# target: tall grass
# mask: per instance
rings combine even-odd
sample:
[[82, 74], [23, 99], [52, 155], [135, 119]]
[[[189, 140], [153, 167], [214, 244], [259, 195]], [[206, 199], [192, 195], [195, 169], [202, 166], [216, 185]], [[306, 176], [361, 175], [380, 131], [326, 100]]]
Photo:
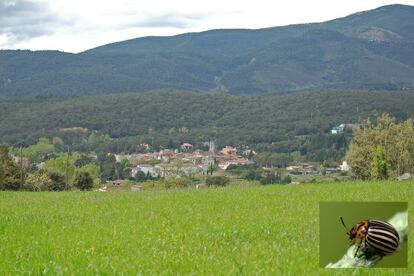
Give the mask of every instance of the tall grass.
[[[331, 275], [333, 271], [319, 268], [319, 221], [318, 202], [323, 201], [409, 201], [409, 215], [412, 222], [414, 186], [412, 182], [399, 182], [312, 184], [240, 188], [232, 187], [215, 189], [102, 193], [86, 192], [36, 193], [14, 192], [0, 192], [0, 274], [22, 274], [27, 273], [92, 275], [97, 274], [178, 274], [263, 274], [306, 275], [322, 274]], [[358, 274], [406, 274], [414, 271], [413, 260], [411, 256], [408, 269], [357, 270]], [[409, 238], [409, 255], [414, 257], [413, 239]], [[334, 271], [348, 274], [350, 270]], [[414, 235], [412, 226], [408, 236]]]

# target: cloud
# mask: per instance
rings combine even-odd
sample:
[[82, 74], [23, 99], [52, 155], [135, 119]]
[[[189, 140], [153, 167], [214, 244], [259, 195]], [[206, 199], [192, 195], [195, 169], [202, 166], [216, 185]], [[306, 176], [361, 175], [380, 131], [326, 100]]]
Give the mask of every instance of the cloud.
[[48, 3], [31, 0], [7, 0], [0, 2], [0, 34], [3, 38], [7, 36], [8, 44], [11, 44], [45, 35], [52, 34], [56, 31], [57, 27], [64, 26], [70, 24], [69, 21], [61, 18], [50, 9]]
[[[111, 1], [106, 2], [73, 0], [69, 1], [59, 0], [0, 0], [0, 49], [48, 49], [57, 48], [68, 51], [80, 51], [104, 43], [108, 43], [117, 40], [123, 40], [138, 36], [167, 34], [173, 30], [180, 33], [194, 28], [212, 16], [211, 11], [200, 10], [196, 11], [189, 10], [183, 11], [178, 7], [159, 10], [155, 6], [143, 7], [134, 2], [128, 3], [122, 0], [116, 5]], [[113, 38], [108, 41], [108, 37]]]
[[107, 23], [100, 25], [88, 26], [96, 29], [103, 28], [114, 30], [133, 28], [143, 28], [147, 29], [164, 28], [185, 29], [193, 27], [209, 18], [211, 14], [207, 13], [198, 13], [188, 14], [172, 11], [170, 12], [158, 13], [142, 11], [124, 11], [105, 15], [104, 16], [105, 20], [101, 20]]
[[131, 27], [138, 27], [157, 28], [164, 27], [181, 29], [190, 27], [195, 24], [199, 21], [205, 20], [208, 16], [205, 14], [190, 14], [168, 13], [162, 15], [154, 16], [150, 16], [143, 20], [131, 23]]

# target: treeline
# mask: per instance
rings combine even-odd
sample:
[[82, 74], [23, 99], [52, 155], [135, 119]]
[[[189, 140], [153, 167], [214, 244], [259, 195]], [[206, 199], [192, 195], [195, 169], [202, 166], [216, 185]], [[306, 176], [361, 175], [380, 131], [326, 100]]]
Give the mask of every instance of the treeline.
[[230, 165], [225, 171], [235, 176], [238, 178], [247, 180], [252, 181], [259, 181], [262, 185], [277, 184], [287, 184], [292, 182], [291, 178], [285, 170], [265, 170], [262, 166], [258, 166], [256, 163], [252, 165]]
[[[131, 171], [129, 162], [125, 160], [118, 162], [113, 154], [101, 153], [97, 155], [90, 155], [80, 154], [76, 152], [60, 153], [52, 151], [53, 145], [47, 144], [47, 139], [44, 138], [31, 148], [18, 150], [12, 148], [11, 153], [8, 146], [4, 145], [0, 145], [0, 190], [53, 191], [59, 191], [75, 189], [87, 190], [93, 188], [98, 188], [102, 182], [117, 180], [131, 179]], [[137, 179], [137, 181], [148, 180], [153, 178], [144, 177], [143, 179]], [[33, 152], [36, 159], [31, 159]], [[42, 149], [35, 152], [33, 148]]]
[[[205, 149], [204, 141], [215, 140], [219, 148], [226, 145], [241, 146], [249, 146], [259, 152], [279, 153], [279, 163], [284, 158], [290, 161], [298, 152], [303, 160], [316, 161], [338, 161], [344, 156], [352, 134], [349, 130], [335, 136], [329, 133], [331, 128], [342, 123], [357, 123], [368, 117], [375, 117], [384, 111], [401, 120], [414, 117], [414, 93], [404, 92], [379, 92], [316, 92], [298, 93], [282, 96], [232, 96], [224, 94], [209, 94], [173, 92], [115, 95], [88, 97], [59, 101], [38, 101], [26, 102], [6, 101], [0, 102], [0, 139], [10, 145], [26, 147], [37, 143], [42, 136], [54, 140], [55, 146], [64, 150], [68, 146], [75, 151], [86, 152], [139, 152], [138, 144], [147, 143], [155, 150], [166, 148], [178, 148], [184, 141], [193, 144], [196, 148]], [[81, 127], [88, 130], [79, 130], [72, 127]]]

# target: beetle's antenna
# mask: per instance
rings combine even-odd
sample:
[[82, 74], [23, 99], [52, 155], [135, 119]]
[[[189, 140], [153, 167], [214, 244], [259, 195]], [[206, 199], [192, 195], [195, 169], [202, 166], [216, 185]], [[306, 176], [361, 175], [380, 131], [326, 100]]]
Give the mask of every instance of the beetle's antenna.
[[347, 228], [342, 217], [340, 217], [340, 219], [342, 223], [342, 224], [345, 228], [347, 230], [349, 229]]

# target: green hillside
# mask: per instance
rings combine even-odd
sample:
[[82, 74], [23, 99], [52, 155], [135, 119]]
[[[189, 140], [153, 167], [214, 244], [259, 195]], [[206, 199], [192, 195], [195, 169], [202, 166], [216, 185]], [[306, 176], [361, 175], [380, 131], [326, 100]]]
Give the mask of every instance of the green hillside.
[[73, 96], [169, 89], [200, 91], [219, 91], [234, 94], [246, 93], [253, 94], [285, 93], [291, 91], [315, 89], [320, 90], [351, 89], [390, 90], [413, 89], [414, 85], [414, 14], [414, 6], [391, 5], [322, 23], [295, 25], [254, 30], [241, 29], [229, 30], [214, 30], [198, 33], [191, 33], [168, 37], [145, 37], [115, 43], [95, 48], [79, 54], [71, 54], [53, 51], [0, 51], [0, 98], [56, 98]]

